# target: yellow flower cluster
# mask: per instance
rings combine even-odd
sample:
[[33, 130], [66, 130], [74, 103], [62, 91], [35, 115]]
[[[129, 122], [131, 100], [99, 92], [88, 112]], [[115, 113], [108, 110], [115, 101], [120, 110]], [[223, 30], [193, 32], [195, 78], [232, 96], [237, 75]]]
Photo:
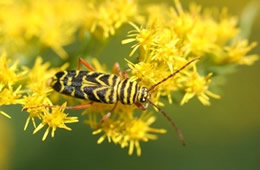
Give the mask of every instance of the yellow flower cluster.
[[[47, 83], [51, 76], [59, 70], [67, 68], [67, 64], [58, 69], [48, 69], [50, 63], [43, 63], [42, 59], [39, 56], [36, 60], [33, 68], [31, 69], [23, 67], [23, 70], [18, 71], [18, 60], [12, 64], [10, 59], [7, 58], [5, 53], [0, 56], [1, 67], [0, 68], [0, 106], [5, 105], [15, 104], [19, 104], [23, 105], [23, 109], [27, 111], [29, 115], [27, 120], [25, 124], [24, 130], [26, 130], [30, 121], [31, 120], [35, 128], [34, 133], [38, 132], [46, 123], [48, 127], [42, 139], [45, 140], [49, 132], [49, 129], [52, 128], [52, 137], [54, 137], [54, 133], [57, 128], [63, 128], [67, 130], [72, 130], [64, 124], [78, 122], [77, 117], [69, 117], [63, 112], [66, 106], [66, 102], [63, 106], [50, 108], [48, 107], [53, 105], [49, 97], [50, 93], [52, 90]], [[23, 79], [26, 83], [24, 87], [23, 87], [17, 83], [19, 81]], [[11, 118], [8, 114], [3, 111], [0, 111], [0, 115], [1, 114], [9, 118]], [[42, 122], [37, 126], [36, 119]], [[19, 86], [16, 89], [15, 86]]]
[[[175, 6], [171, 7], [164, 5], [149, 5], [142, 7], [142, 17], [138, 11], [139, 5], [133, 0], [105, 0], [101, 1], [73, 0], [34, 0], [14, 1], [0, 1], [0, 106], [15, 104], [20, 104], [28, 114], [24, 129], [25, 131], [31, 122], [34, 128], [33, 134], [39, 132], [42, 128], [46, 128], [42, 140], [46, 139], [49, 134], [54, 137], [57, 128], [72, 130], [66, 124], [79, 122], [78, 117], [69, 117], [66, 112], [67, 102], [60, 102], [67, 100], [49, 87], [50, 79], [56, 72], [66, 70], [68, 66], [65, 61], [73, 61], [78, 59], [70, 57], [76, 53], [83, 56], [81, 49], [71, 50], [77, 43], [83, 39], [86, 32], [90, 35], [98, 38], [107, 39], [117, 31], [123, 24], [128, 23], [133, 27], [122, 44], [132, 44], [132, 49], [129, 55], [137, 57], [136, 63], [125, 59], [131, 71], [130, 80], [138, 81], [139, 85], [149, 88], [175, 72], [194, 58], [201, 58], [198, 62], [193, 63], [172, 78], [155, 87], [151, 92], [151, 100], [155, 107], [165, 104], [161, 97], [167, 97], [170, 104], [172, 102], [172, 92], [178, 92], [183, 93], [183, 98], [178, 101], [182, 106], [196, 96], [203, 105], [210, 105], [210, 97], [219, 100], [220, 96], [212, 92], [211, 82], [214, 82], [214, 77], [223, 75], [219, 69], [231, 65], [251, 65], [259, 59], [258, 55], [247, 54], [256, 46], [256, 42], [250, 43], [245, 39], [238, 39], [239, 30], [236, 18], [228, 15], [226, 8], [222, 10], [203, 9], [199, 5], [192, 4], [188, 10], [184, 10], [179, 1], [175, 0]], [[134, 105], [124, 105], [119, 102], [110, 117], [103, 121], [103, 117], [113, 109], [113, 105], [94, 103], [81, 113], [86, 118], [85, 123], [93, 129], [93, 135], [101, 135], [96, 143], [101, 144], [105, 139], [124, 148], [128, 147], [128, 154], [132, 155], [135, 149], [138, 156], [141, 156], [141, 142], [158, 139], [156, 134], [166, 133], [165, 129], [153, 128], [152, 125], [156, 119], [152, 112], [145, 111], [139, 114], [134, 113], [139, 109]], [[104, 66], [99, 63], [97, 59], [93, 59], [92, 63], [98, 72], [107, 72]], [[42, 52], [44, 48], [50, 48], [64, 60], [50, 58], [54, 54]], [[49, 54], [50, 61], [46, 62], [40, 57], [32, 59], [28, 56], [39, 56], [43, 54]], [[16, 60], [10, 59], [21, 55], [21, 64]], [[6, 112], [0, 110], [0, 114], [10, 118]], [[30, 67], [25, 65], [34, 62], [34, 66]], [[54, 60], [58, 68], [53, 68]], [[74, 43], [69, 49], [65, 47]], [[60, 107], [57, 103], [63, 103]], [[7, 58], [7, 54], [12, 57]], [[157, 108], [164, 115], [161, 110]]]
[[[73, 0], [65, 0], [67, 1], [59, 0], [31, 0], [19, 1], [13, 0], [15, 1], [0, 2], [0, 50], [4, 49], [8, 51], [9, 55], [16, 56], [21, 53], [32, 55], [34, 51], [39, 51], [44, 47], [49, 47], [64, 59], [68, 57], [68, 54], [64, 48], [65, 46], [75, 42], [75, 34], [79, 31], [81, 32], [90, 31], [102, 37], [107, 38], [115, 33], [115, 30], [119, 28], [125, 22], [138, 20], [139, 17], [136, 4], [134, 0], [106, 0], [103, 2], [98, 3], [94, 1], [80, 0], [75, 1]], [[35, 50], [36, 47], [39, 50]]]
[[117, 29], [123, 24], [128, 22], [129, 21], [136, 21], [141, 20], [141, 18], [138, 14], [137, 4], [136, 4], [134, 0], [109, 0], [98, 6], [96, 2], [91, 3], [89, 4], [88, 13], [85, 19], [85, 23], [84, 24], [86, 28], [87, 28], [93, 33], [99, 36], [107, 38], [110, 36], [108, 35], [114, 35], [116, 30]]
[[209, 97], [220, 98], [220, 96], [215, 94], [209, 90], [212, 75], [214, 74], [207, 71], [211, 67], [232, 64], [244, 64], [248, 65], [252, 64], [258, 59], [258, 55], [246, 55], [257, 43], [249, 45], [247, 40], [233, 41], [237, 35], [239, 31], [236, 25], [237, 21], [236, 18], [228, 16], [226, 9], [213, 13], [214, 10], [206, 9], [202, 11], [200, 6], [193, 4], [190, 7], [189, 11], [184, 11], [179, 1], [175, 0], [175, 8], [163, 6], [150, 6], [148, 9], [147, 23], [140, 27], [132, 23], [130, 23], [135, 29], [130, 31], [127, 39], [123, 40], [122, 44], [135, 42], [130, 53], [131, 57], [139, 48], [138, 55], [138, 62], [135, 64], [127, 60], [132, 72], [134, 80], [138, 80], [146, 87], [150, 87], [172, 73], [193, 58], [200, 57], [201, 60], [198, 65], [211, 61], [211, 66], [205, 67], [200, 67], [199, 71], [194, 64], [193, 69], [187, 69], [170, 80], [157, 87], [153, 95], [153, 100], [162, 105], [164, 104], [159, 102], [160, 96], [166, 96], [171, 104], [171, 92], [178, 91], [186, 92], [181, 102], [181, 106], [195, 96], [205, 105], [210, 105]]
[[[150, 126], [155, 120], [155, 116], [146, 112], [142, 113], [140, 117], [133, 117], [133, 113], [132, 111], [128, 111], [120, 112], [116, 111], [117, 116], [121, 116], [115, 120], [113, 119], [109, 119], [102, 123], [100, 127], [92, 133], [95, 135], [103, 132], [104, 134], [98, 139], [97, 143], [99, 144], [103, 142], [107, 137], [108, 141], [109, 142], [113, 142], [116, 144], [120, 144], [121, 148], [129, 147], [128, 154], [132, 156], [134, 148], [136, 148], [137, 155], [141, 157], [141, 152], [140, 141], [144, 142], [148, 142], [149, 140], [153, 140], [157, 139], [157, 136], [152, 133], [166, 133], [166, 129], [159, 129], [150, 127]], [[126, 107], [123, 108], [126, 109]]]
[[[20, 81], [27, 71], [25, 69], [23, 70], [18, 70], [18, 61], [17, 61], [12, 64], [9, 58], [8, 60], [5, 52], [1, 54], [0, 55], [0, 97], [0, 106], [5, 105], [17, 104], [21, 104], [21, 93], [22, 93], [21, 89], [21, 85], [20, 85], [17, 87], [15, 87], [16, 82]], [[8, 114], [3, 111], [0, 110], [0, 114], [1, 114], [9, 118], [11, 118]]]

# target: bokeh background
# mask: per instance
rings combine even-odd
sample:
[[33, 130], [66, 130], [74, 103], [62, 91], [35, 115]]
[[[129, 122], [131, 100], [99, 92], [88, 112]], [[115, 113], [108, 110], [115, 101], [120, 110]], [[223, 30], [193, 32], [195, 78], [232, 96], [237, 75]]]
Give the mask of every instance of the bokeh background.
[[[96, 143], [98, 136], [93, 136], [91, 129], [82, 122], [70, 125], [74, 131], [58, 130], [54, 139], [49, 138], [44, 142], [40, 141], [43, 133], [38, 133], [32, 136], [32, 126], [26, 132], [23, 129], [27, 114], [20, 111], [21, 107], [1, 107], [1, 109], [11, 114], [12, 118], [11, 121], [0, 115], [0, 158], [7, 169], [125, 169], [233, 169], [260, 169], [260, 66], [259, 61], [251, 67], [239, 66], [235, 73], [228, 75], [227, 80], [221, 88], [221, 93], [222, 98], [219, 100], [211, 100], [212, 105], [208, 107], [203, 106], [197, 99], [193, 99], [187, 104], [183, 106], [174, 105], [168, 105], [164, 108], [177, 123], [184, 133], [187, 143], [186, 147], [181, 146], [174, 130], [166, 120], [158, 113], [157, 120], [153, 127], [162, 127], [168, 130], [167, 135], [160, 135], [158, 140], [149, 142], [141, 145], [142, 151], [142, 157], [137, 157], [136, 155], [128, 156], [128, 149], [122, 149], [118, 146], [105, 142], [100, 145]], [[123, 37], [118, 35], [111, 37], [111, 42], [104, 47], [100, 54], [99, 60], [111, 67], [114, 62], [125, 63], [123, 59], [129, 54], [129, 50], [128, 46], [121, 46], [120, 43]], [[249, 1], [245, 0], [220, 0], [216, 1], [198, 0], [194, 0], [204, 7], [227, 7], [230, 14], [239, 16], [242, 12]], [[250, 42], [255, 41], [260, 42], [260, 11], [254, 22], [249, 39]], [[173, 6], [173, 1], [154, 1], [154, 3], [166, 3]], [[129, 27], [122, 27], [122, 36], [128, 31]], [[260, 45], [252, 51], [260, 55]], [[185, 8], [191, 1], [181, 1]], [[143, 0], [139, 3], [152, 3], [148, 0]], [[73, 111], [74, 116], [81, 113]], [[116, 47], [120, 45], [120, 49]]]

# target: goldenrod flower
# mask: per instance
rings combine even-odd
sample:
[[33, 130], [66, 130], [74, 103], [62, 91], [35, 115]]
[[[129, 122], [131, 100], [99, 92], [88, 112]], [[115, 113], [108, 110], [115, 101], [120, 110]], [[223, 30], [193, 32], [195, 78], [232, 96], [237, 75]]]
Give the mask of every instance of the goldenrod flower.
[[[105, 0], [104, 2], [100, 4], [95, 3], [91, 4], [90, 2], [89, 7], [90, 7], [87, 12], [85, 25], [86, 27], [90, 27], [90, 31], [96, 34], [101, 34], [104, 38], [108, 38], [110, 35], [114, 35], [116, 30], [117, 29], [123, 24], [128, 22], [129, 21], [138, 20], [139, 17], [138, 14], [137, 4], [136, 4], [135, 0]], [[91, 23], [88, 21], [92, 21]]]
[[[36, 48], [47, 47], [45, 46], [52, 48], [60, 57], [64, 58], [68, 57], [68, 53], [64, 50], [64, 46], [67, 45], [73, 41], [75, 32], [76, 32], [79, 26], [83, 21], [83, 15], [85, 12], [85, 1], [83, 0], [76, 1], [70, 0], [65, 1], [59, 0], [52, 1], [50, 0], [43, 1], [39, 0], [29, 0], [27, 1], [14, 1], [10, 3], [5, 5], [1, 5], [0, 9], [1, 31], [0, 29], [1, 37], [0, 35], [2, 43], [5, 45], [7, 49], [13, 53], [31, 51], [31, 49], [27, 47], [28, 43]], [[40, 44], [33, 44], [31, 43], [36, 41]]]
[[145, 50], [145, 51], [148, 50], [153, 46], [155, 42], [155, 35], [156, 31], [154, 27], [152, 27], [148, 29], [142, 28], [142, 27], [140, 28], [136, 25], [135, 24], [130, 22], [130, 24], [136, 29], [131, 31], [130, 31], [128, 35], [127, 35], [129, 38], [122, 41], [122, 44], [125, 44], [130, 43], [135, 41], [138, 43], [134, 45], [130, 48], [133, 48], [129, 55], [130, 56], [132, 56], [139, 47], [141, 47], [140, 51]]
[[140, 156], [141, 156], [141, 152], [140, 141], [146, 142], [150, 140], [154, 140], [157, 139], [157, 136], [152, 133], [162, 133], [160, 134], [166, 133], [166, 130], [165, 129], [161, 129], [151, 128], [150, 125], [155, 122], [155, 117], [148, 113], [144, 113], [139, 117], [141, 118], [134, 118], [130, 120], [126, 121], [124, 135], [122, 135], [122, 141], [120, 142], [121, 146], [122, 147], [129, 146], [129, 149], [128, 154], [131, 155], [133, 154], [134, 146], [136, 149], [137, 155]]
[[39, 95], [45, 95], [52, 90], [47, 84], [48, 78], [49, 80], [54, 73], [53, 72], [49, 72], [48, 69], [50, 67], [50, 63], [46, 62], [47, 63], [43, 63], [43, 61], [41, 57], [37, 57], [34, 64], [33, 68], [30, 71], [28, 75], [28, 79], [29, 79], [27, 87], [33, 92]]
[[197, 96], [200, 101], [205, 105], [210, 105], [209, 98], [208, 96], [218, 99], [220, 98], [220, 96], [208, 90], [209, 86], [210, 82], [211, 84], [211, 80], [210, 78], [212, 75], [212, 73], [210, 73], [206, 76], [204, 77], [199, 75], [196, 69], [196, 67], [195, 66], [193, 72], [189, 73], [184, 77], [182, 77], [182, 81], [184, 82], [184, 87], [183, 87], [186, 93], [185, 94], [181, 102], [181, 106], [182, 105], [186, 103], [192, 98], [195, 96]]
[[157, 137], [154, 133], [166, 133], [166, 130], [162, 129], [158, 129], [150, 127], [151, 124], [155, 121], [155, 117], [150, 113], [151, 114], [144, 113], [138, 118], [133, 116], [133, 112], [129, 112], [127, 113], [122, 113], [120, 114], [121, 118], [117, 119], [118, 120], [109, 119], [102, 123], [98, 129], [93, 132], [94, 135], [98, 134], [103, 132], [104, 134], [98, 139], [97, 143], [99, 144], [103, 142], [107, 137], [108, 141], [109, 142], [113, 142], [116, 144], [120, 144], [122, 148], [127, 147], [128, 145], [129, 149], [128, 154], [132, 156], [134, 148], [135, 146], [137, 153], [138, 156], [141, 156], [141, 152], [140, 141], [146, 142], [150, 140], [154, 140], [158, 138]]
[[52, 104], [52, 103], [49, 98], [44, 96], [40, 96], [39, 94], [35, 93], [31, 94], [33, 95], [24, 96], [22, 100], [23, 106], [23, 110], [27, 110], [25, 111], [28, 112], [29, 115], [26, 121], [24, 128], [24, 130], [26, 130], [30, 121], [31, 120], [33, 124], [34, 128], [36, 128], [36, 122], [35, 120], [36, 118], [41, 119], [41, 117], [43, 113], [47, 108], [43, 107], [46, 106], [51, 106]]
[[[14, 84], [23, 78], [23, 77], [26, 73], [26, 70], [19, 72], [18, 67], [18, 61], [14, 62], [16, 63], [11, 64], [11, 59], [7, 59], [6, 54], [7, 53], [3, 53], [0, 57], [0, 106], [5, 105], [17, 104], [21, 104], [21, 98], [23, 91], [21, 90], [22, 86], [20, 84], [18, 87], [14, 87]], [[2, 111], [0, 111], [1, 114], [6, 116], [6, 117], [10, 118], [10, 116], [6, 113]]]
[[[21, 104], [22, 104], [22, 98], [21, 100], [22, 95], [23, 91], [22, 93], [21, 87], [23, 86], [20, 86], [15, 89], [10, 85], [9, 85], [6, 87], [5, 88], [3, 84], [0, 84], [0, 106], [4, 105]], [[1, 113], [2, 114], [8, 117], [10, 117], [9, 115], [2, 111], [0, 111]]]
[[[74, 123], [78, 122], [78, 118], [76, 117], [67, 117], [69, 116], [65, 113], [64, 112], [66, 105], [66, 103], [65, 102], [62, 106], [58, 107], [54, 107], [50, 109], [45, 109], [41, 117], [42, 122], [39, 124], [33, 132], [33, 134], [37, 133], [40, 130], [46, 125], [48, 126], [43, 136], [42, 140], [44, 141], [49, 133], [49, 132], [51, 128], [51, 137], [54, 137], [56, 129], [58, 128], [62, 128], [66, 130], [71, 131], [71, 130], [72, 129], [65, 125], [68, 123]], [[52, 111], [49, 111], [50, 110]]]
[[255, 55], [247, 55], [247, 53], [253, 49], [257, 44], [256, 42], [252, 43], [249, 45], [247, 40], [243, 40], [235, 43], [230, 47], [226, 47], [225, 49], [227, 52], [227, 57], [224, 59], [224, 63], [225, 62], [233, 64], [247, 65], [251, 65], [260, 58], [258, 57], [260, 56], [253, 54]]
[[102, 123], [101, 127], [94, 131], [93, 132], [92, 134], [94, 135], [98, 134], [102, 132], [104, 132], [104, 134], [98, 139], [97, 143], [99, 144], [101, 143], [107, 138], [109, 143], [113, 141], [114, 143], [118, 143], [119, 141], [118, 137], [122, 134], [122, 131], [124, 127], [122, 122], [118, 120], [107, 119], [104, 123]]
[[3, 52], [0, 57], [0, 83], [2, 84], [9, 85], [14, 85], [17, 81], [21, 80], [26, 73], [28, 71], [24, 70], [20, 72], [19, 73], [18, 66], [18, 60], [11, 64], [11, 58], [7, 59], [7, 55], [6, 52]]
[[[247, 41], [241, 41], [230, 46], [231, 43], [238, 33], [237, 22], [236, 18], [228, 15], [226, 9], [221, 10], [214, 13], [209, 9], [202, 10], [200, 6], [192, 4], [189, 11], [184, 10], [180, 2], [177, 0], [175, 2], [175, 8], [163, 6], [148, 6], [148, 23], [139, 27], [133, 23], [129, 23], [135, 28], [128, 33], [128, 38], [122, 41], [122, 44], [135, 42], [130, 53], [131, 57], [139, 48], [138, 58], [138, 62], [134, 63], [127, 60], [128, 64], [132, 71], [133, 76], [133, 80], [140, 80], [140, 83], [146, 87], [150, 87], [172, 73], [194, 57], [201, 57], [203, 63], [203, 58], [210, 57], [214, 63], [207, 67], [213, 67], [222, 64], [244, 64], [249, 65], [253, 63], [258, 59], [258, 55], [246, 55], [257, 43], [249, 45]], [[172, 91], [180, 91], [184, 88], [186, 93], [181, 102], [181, 105], [189, 101], [192, 97], [197, 96], [204, 105], [210, 105], [208, 96], [218, 99], [220, 96], [213, 93], [208, 90], [210, 83], [211, 72], [206, 78], [200, 76], [196, 69], [192, 71], [186, 69], [172, 79], [165, 82], [155, 89], [152, 98], [156, 104], [164, 105], [159, 102], [161, 96], [167, 96], [170, 103], [172, 102], [171, 95]], [[156, 11], [164, 11], [159, 14], [155, 14]], [[207, 72], [206, 68], [202, 68], [202, 71]]]
[[21, 88], [22, 86], [17, 87], [14, 91], [13, 87], [10, 85], [9, 84], [6, 88], [2, 88], [4, 87], [1, 83], [0, 85], [0, 95], [1, 97], [0, 102], [0, 106], [3, 105], [17, 104], [21, 104], [21, 99], [20, 99], [22, 95], [20, 94], [22, 93]]

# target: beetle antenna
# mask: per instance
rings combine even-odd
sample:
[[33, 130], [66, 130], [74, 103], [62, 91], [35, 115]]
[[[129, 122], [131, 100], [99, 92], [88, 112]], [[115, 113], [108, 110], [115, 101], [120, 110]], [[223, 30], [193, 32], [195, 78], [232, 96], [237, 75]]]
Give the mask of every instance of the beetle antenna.
[[179, 138], [183, 146], [184, 146], [186, 145], [183, 135], [181, 131], [177, 126], [175, 122], [169, 117], [167, 113], [163, 111], [160, 107], [154, 104], [151, 100], [147, 99], [147, 101], [151, 104], [156, 108], [157, 108], [160, 113], [162, 113], [165, 118], [169, 121], [176, 131]]
[[148, 92], [151, 91], [156, 87], [162, 83], [166, 81], [177, 74], [178, 73], [184, 69], [192, 63], [200, 59], [199, 57], [197, 58], [195, 58], [191, 60], [184, 65], [179, 69], [174, 72], [167, 77], [158, 82], [150, 87], [148, 90]]

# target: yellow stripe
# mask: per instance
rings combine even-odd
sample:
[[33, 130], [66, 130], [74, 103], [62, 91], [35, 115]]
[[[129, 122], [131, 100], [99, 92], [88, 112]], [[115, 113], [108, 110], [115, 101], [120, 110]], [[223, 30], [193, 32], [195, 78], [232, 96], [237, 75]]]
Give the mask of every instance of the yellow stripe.
[[112, 91], [110, 88], [106, 90], [105, 99], [107, 104], [108, 102], [109, 104], [109, 98], [111, 94], [111, 90]]
[[52, 87], [53, 86], [57, 83], [57, 79], [55, 76], [56, 79], [52, 79], [50, 86]]
[[89, 76], [95, 73], [96, 72], [88, 72], [88, 74]]
[[96, 99], [97, 99], [101, 102], [104, 102], [98, 97], [97, 92], [101, 90], [106, 89], [106, 87], [100, 87], [102, 88], [98, 88], [94, 90], [93, 89], [93, 93]]
[[84, 91], [84, 88], [88, 86], [82, 85], [80, 88], [80, 89], [83, 94], [85, 99], [88, 100], [88, 96], [87, 95]]
[[99, 79], [104, 76], [104, 74], [100, 74], [102, 75], [99, 75], [96, 79], [97, 82], [103, 86], [107, 86], [108, 85], [101, 80]]
[[72, 77], [68, 77], [67, 86], [71, 86], [72, 84]]
[[97, 84], [90, 81], [88, 81], [86, 80], [86, 76], [83, 76], [82, 79], [82, 85], [89, 86], [97, 86]]
[[110, 75], [108, 79], [108, 83], [111, 87], [113, 84], [113, 79], [115, 75]]
[[128, 94], [128, 88], [132, 88], [130, 86], [130, 81], [129, 80], [125, 80], [126, 82], [126, 84], [124, 90], [124, 100], [123, 98], [124, 103], [128, 103], [127, 102], [128, 97], [131, 97], [129, 95], [131, 94]]
[[135, 81], [134, 80], [131, 88], [133, 88], [131, 90], [130, 99], [130, 103], [133, 104], [134, 102], [134, 95], [137, 91], [136, 86], [137, 82]]
[[80, 70], [76, 70], [75, 78], [76, 77], [78, 77]]
[[[120, 91], [119, 93], [118, 90], [119, 88], [120, 90], [119, 85], [122, 80], [120, 79], [121, 78], [115, 75], [112, 76], [116, 76], [117, 77], [115, 83], [113, 87], [113, 94], [110, 94], [114, 97], [112, 97], [113, 103], [114, 103], [119, 100], [118, 96], [120, 95]], [[111, 82], [111, 87], [113, 85]]]
[[117, 100], [120, 100], [121, 91], [122, 83], [125, 81], [123, 80], [122, 80], [117, 83], [119, 83], [117, 89], [116, 88], [117, 92], [117, 98], [118, 96]]
[[73, 86], [73, 91], [71, 92], [71, 96], [75, 96], [75, 88]]
[[60, 79], [61, 88], [59, 92], [62, 92], [63, 91], [65, 87], [64, 86], [64, 82], [63, 81], [64, 77], [66, 77], [68, 73], [67, 71], [64, 71], [64, 74]]

